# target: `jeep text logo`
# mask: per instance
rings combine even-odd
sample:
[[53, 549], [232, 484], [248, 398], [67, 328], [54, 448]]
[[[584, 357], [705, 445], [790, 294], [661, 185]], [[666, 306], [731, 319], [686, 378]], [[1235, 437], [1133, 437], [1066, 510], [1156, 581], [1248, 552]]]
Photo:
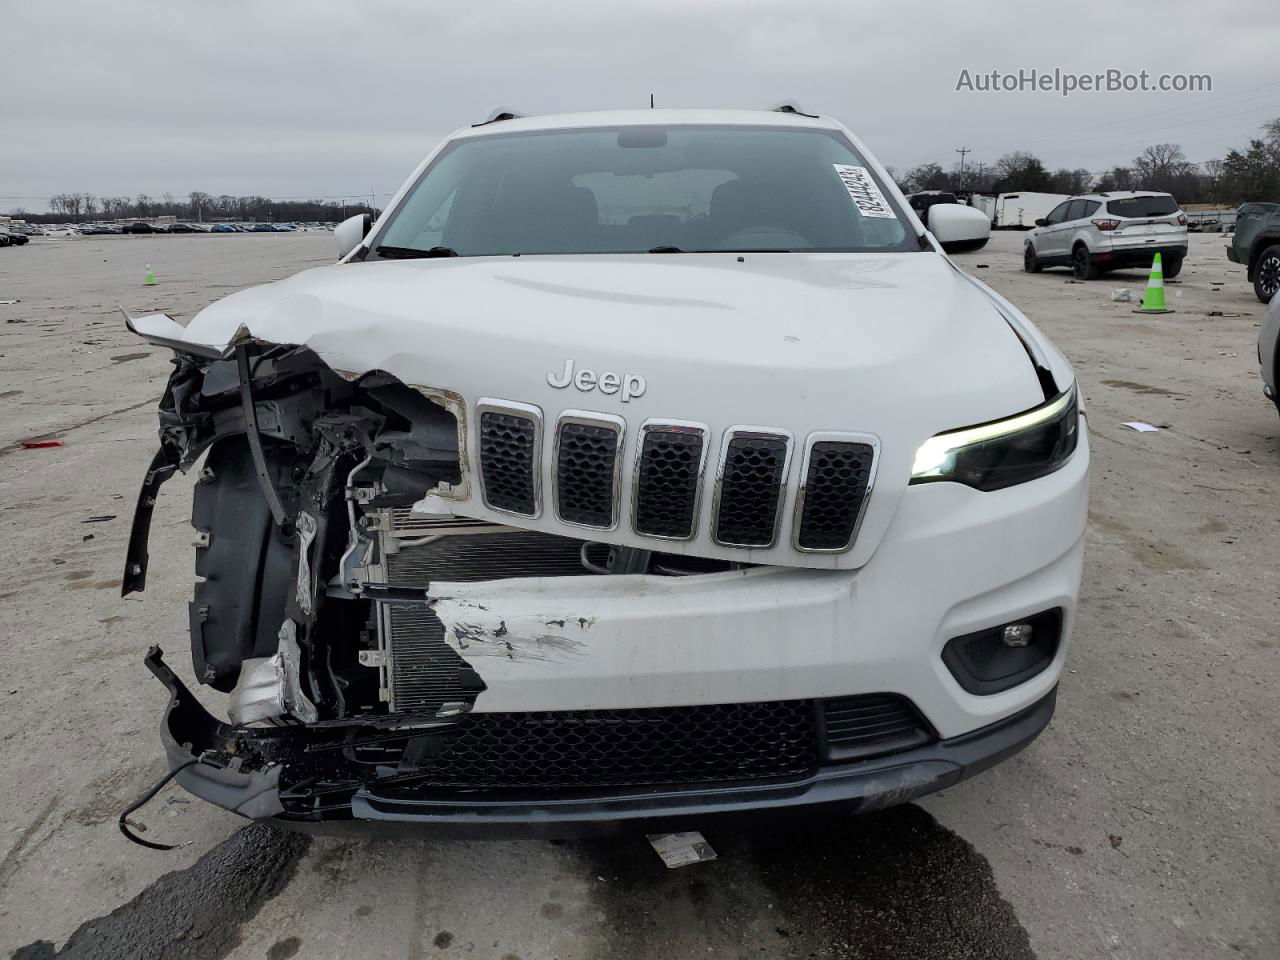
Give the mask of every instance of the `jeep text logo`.
[[621, 400], [625, 403], [644, 394], [647, 386], [644, 376], [630, 373], [619, 374], [609, 371], [602, 372], [598, 376], [594, 370], [583, 368], [574, 373], [574, 360], [567, 359], [559, 376], [553, 372], [547, 373], [547, 381], [550, 386], [559, 389], [567, 388], [571, 383], [580, 391], [587, 392], [598, 388], [603, 394], [612, 395], [621, 391]]

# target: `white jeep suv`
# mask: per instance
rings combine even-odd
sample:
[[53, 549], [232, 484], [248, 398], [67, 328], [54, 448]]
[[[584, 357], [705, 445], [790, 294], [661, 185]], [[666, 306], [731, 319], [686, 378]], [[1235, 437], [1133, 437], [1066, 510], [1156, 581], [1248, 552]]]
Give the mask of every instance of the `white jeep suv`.
[[1078, 280], [1094, 280], [1108, 270], [1130, 267], [1150, 268], [1156, 253], [1162, 254], [1163, 277], [1172, 279], [1180, 270], [1188, 248], [1187, 220], [1174, 198], [1167, 193], [1126, 191], [1091, 194], [1071, 198], [1058, 205], [1027, 234], [1024, 252], [1024, 269], [1033, 274], [1046, 267], [1069, 266]]
[[227, 723], [213, 719], [153, 647], [145, 662], [169, 690], [160, 739], [182, 786], [244, 816], [329, 828], [528, 828], [569, 833], [607, 823], [657, 824], [764, 808], [874, 809], [953, 784], [1024, 747], [1049, 723], [1075, 617], [1086, 523], [1089, 452], [1077, 387], [1069, 363], [1014, 306], [956, 267], [940, 247], [969, 225], [938, 204], [927, 232], [882, 167], [839, 122], [802, 113], [649, 110], [528, 118], [505, 114], [450, 135], [411, 176], [374, 225], [357, 218], [338, 227], [341, 262], [227, 296], [182, 326], [162, 314], [128, 319], [136, 334], [176, 351], [175, 370], [160, 405], [160, 444], [138, 500], [123, 589], [145, 587], [148, 530], [160, 483], [197, 465], [191, 647], [196, 680], [226, 694]]

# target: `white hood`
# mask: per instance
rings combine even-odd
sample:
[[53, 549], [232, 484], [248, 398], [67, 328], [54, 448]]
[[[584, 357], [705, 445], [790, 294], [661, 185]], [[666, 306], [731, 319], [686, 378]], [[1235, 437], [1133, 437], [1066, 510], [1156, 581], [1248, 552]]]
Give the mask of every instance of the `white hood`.
[[[332, 265], [230, 296], [197, 314], [181, 337], [188, 342], [222, 347], [246, 330], [255, 340], [310, 346], [331, 368], [348, 373], [385, 370], [409, 384], [460, 393], [470, 416], [482, 396], [538, 405], [549, 425], [566, 408], [623, 416], [630, 450], [640, 424], [651, 417], [707, 423], [714, 447], [725, 428], [744, 425], [783, 428], [801, 442], [811, 431], [850, 431], [877, 435], [881, 443], [876, 485], [856, 546], [848, 555], [804, 555], [790, 548], [790, 516], [785, 516], [777, 546], [766, 550], [729, 549], [712, 544], [705, 521], [690, 544], [661, 543], [663, 550], [765, 563], [846, 569], [864, 564], [887, 527], [906, 488], [915, 449], [934, 433], [1009, 416], [1042, 403], [1045, 395], [1022, 343], [987, 294], [938, 254], [750, 254], [538, 256], [386, 261]], [[646, 390], [637, 397], [550, 386], [547, 375], [563, 372], [567, 359], [594, 372], [643, 376]], [[470, 500], [457, 504], [457, 513], [529, 528], [565, 533], [550, 511], [526, 521], [487, 510], [472, 483]], [[630, 533], [626, 522], [598, 540], [653, 549], [656, 543]], [[788, 502], [793, 502], [798, 469], [792, 464]]]

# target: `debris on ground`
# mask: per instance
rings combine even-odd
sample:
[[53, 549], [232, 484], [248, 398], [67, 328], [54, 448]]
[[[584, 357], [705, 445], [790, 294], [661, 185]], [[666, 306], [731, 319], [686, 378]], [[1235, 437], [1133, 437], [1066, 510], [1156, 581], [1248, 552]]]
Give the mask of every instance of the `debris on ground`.
[[64, 441], [58, 437], [53, 439], [40, 439], [26, 440], [22, 441], [22, 446], [26, 449], [40, 449], [55, 448], [64, 446]]
[[1160, 428], [1144, 422], [1138, 421], [1123, 422], [1122, 425], [1138, 432], [1158, 432]]
[[96, 515], [98, 516], [93, 516], [81, 521], [83, 523], [95, 523], [106, 522], [115, 519], [117, 515]]
[[1112, 291], [1111, 298], [1111, 302], [1131, 302], [1133, 298], [1132, 293], [1128, 288], [1122, 288]]
[[668, 868], [672, 869], [695, 863], [717, 859], [717, 854], [700, 832], [691, 831], [675, 833], [648, 835], [648, 840]]

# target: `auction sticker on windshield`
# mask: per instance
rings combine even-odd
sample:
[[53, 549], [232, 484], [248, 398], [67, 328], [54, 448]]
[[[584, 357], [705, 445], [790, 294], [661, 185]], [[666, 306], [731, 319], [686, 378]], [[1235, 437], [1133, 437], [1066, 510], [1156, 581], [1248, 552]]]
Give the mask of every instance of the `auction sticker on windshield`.
[[862, 216], [875, 218], [896, 219], [896, 215], [892, 210], [867, 169], [862, 166], [839, 164], [833, 164], [837, 174], [845, 186], [851, 199]]

